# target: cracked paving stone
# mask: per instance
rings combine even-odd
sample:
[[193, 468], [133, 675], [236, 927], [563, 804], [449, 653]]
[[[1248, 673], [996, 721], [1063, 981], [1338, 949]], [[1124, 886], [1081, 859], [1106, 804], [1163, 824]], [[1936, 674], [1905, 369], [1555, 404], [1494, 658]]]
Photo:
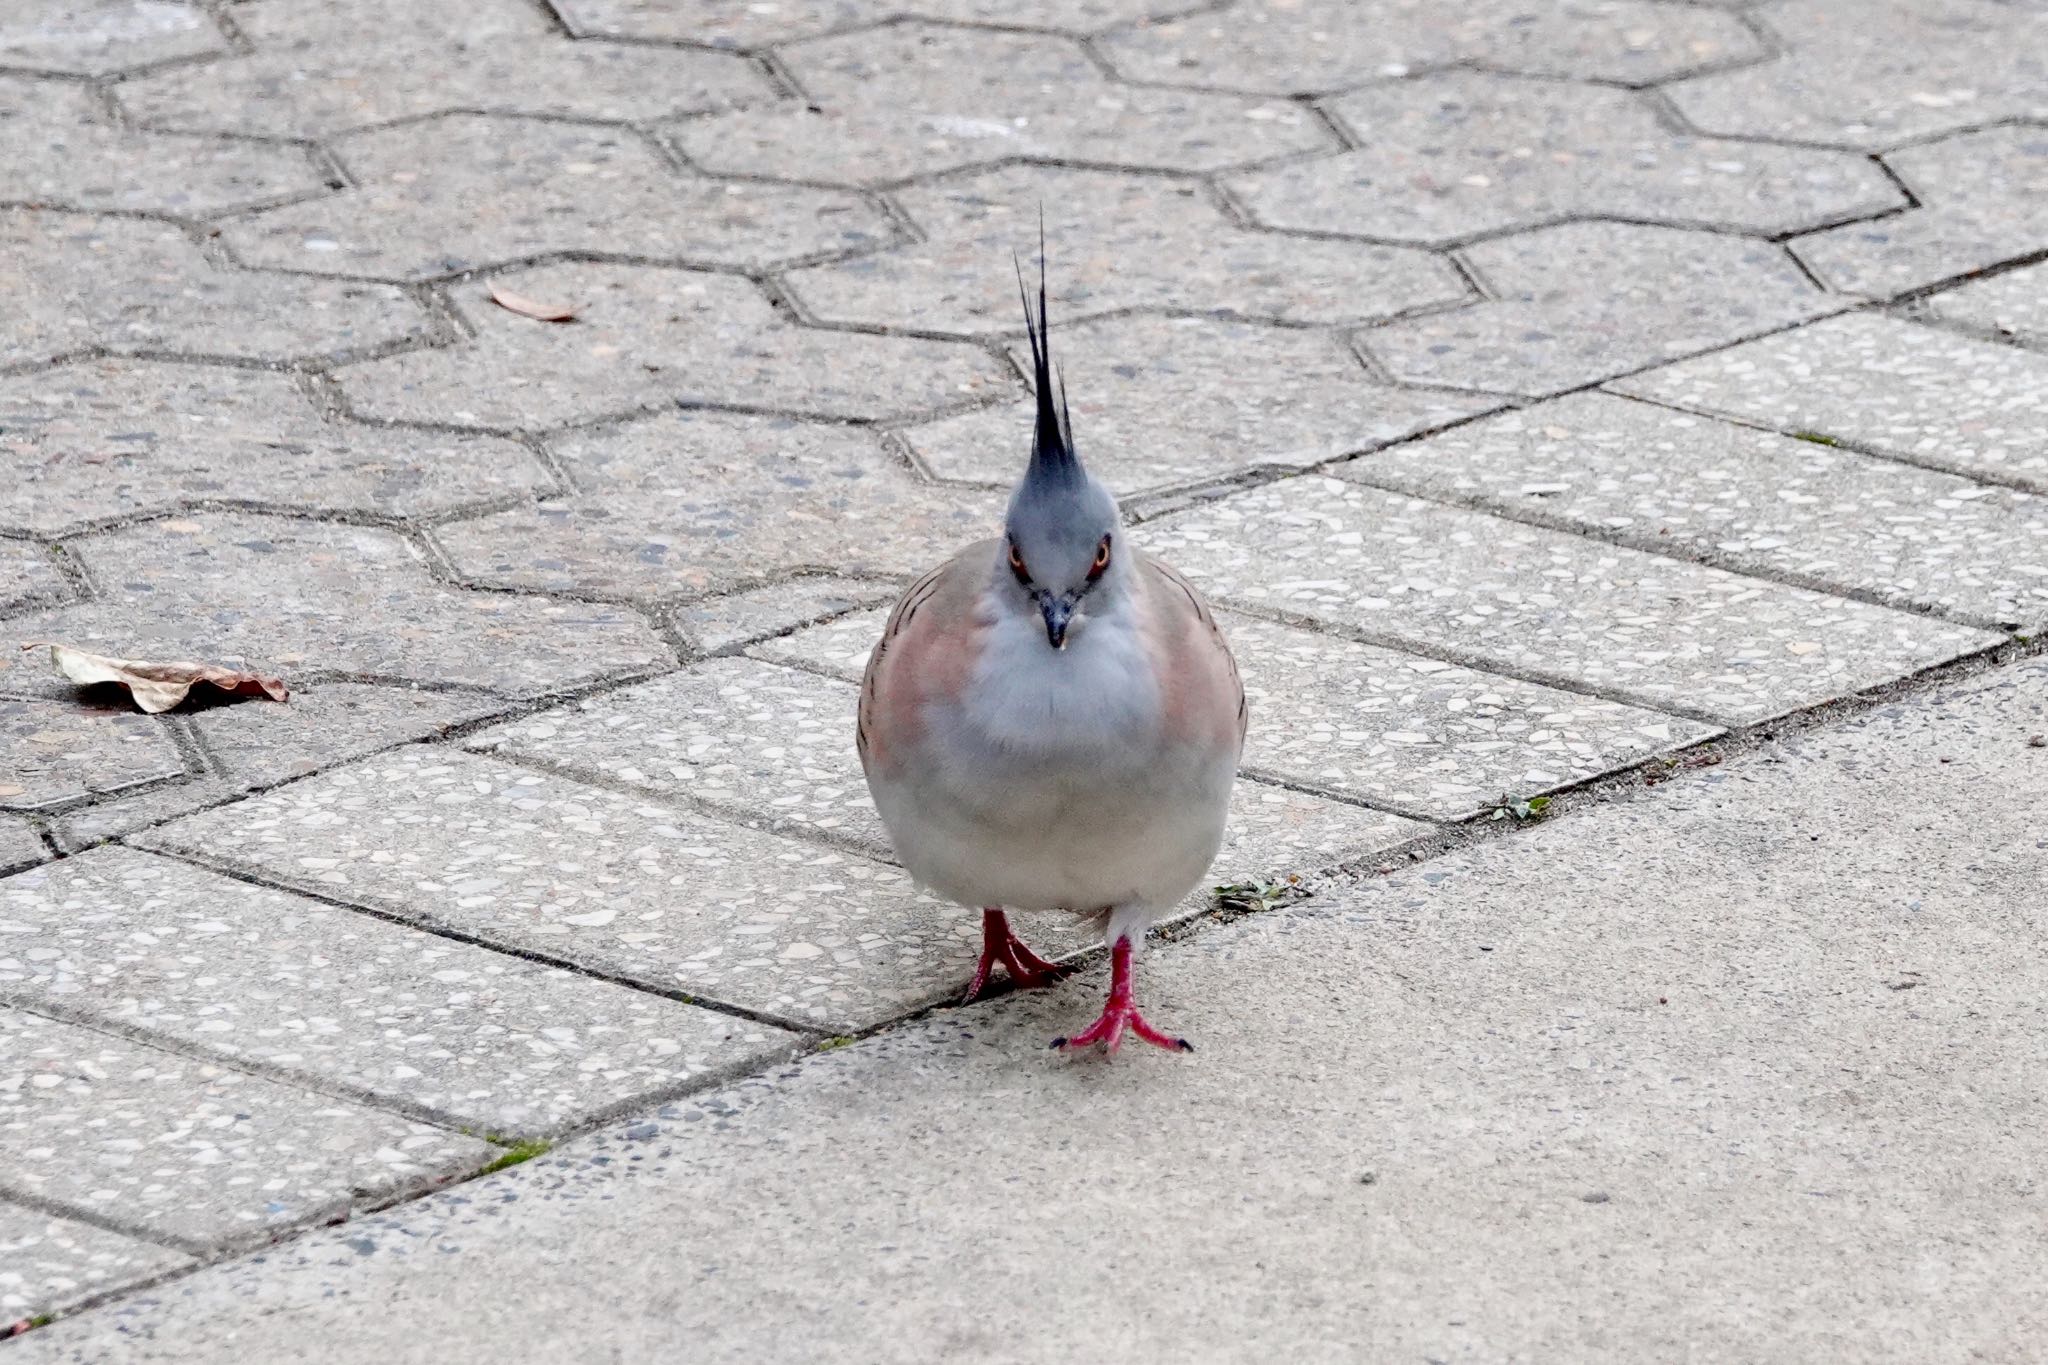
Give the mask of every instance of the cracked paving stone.
[[15, 816], [0, 814], [0, 874], [42, 861], [51, 856], [34, 829], [25, 820]]
[[[335, 671], [492, 689], [509, 695], [537, 695], [670, 661], [670, 653], [638, 615], [606, 606], [463, 591], [436, 583], [411, 542], [386, 529], [211, 512], [194, 518], [152, 522], [73, 543], [75, 552], [105, 591], [97, 601], [23, 617], [11, 624], [24, 639], [55, 639], [98, 653], [140, 658], [187, 658], [282, 674]], [[0, 690], [27, 671], [21, 660], [0, 659]]]
[[497, 278], [527, 298], [576, 306], [579, 318], [572, 324], [538, 323], [491, 303], [483, 281], [465, 282], [451, 292], [476, 337], [466, 346], [415, 352], [345, 367], [337, 375], [357, 415], [473, 426], [547, 428], [667, 404], [766, 407], [814, 417], [869, 419], [914, 416], [1014, 390], [1015, 374], [978, 348], [948, 341], [834, 332], [794, 325], [776, 312], [754, 284], [739, 278], [655, 267], [570, 264], [531, 269]]
[[892, 602], [901, 589], [894, 585], [828, 575], [803, 578], [698, 601], [678, 609], [672, 620], [699, 650], [710, 652], [742, 645], [865, 607]]
[[208, 775], [123, 799], [99, 802], [51, 820], [60, 844], [72, 852], [188, 812], [224, 802], [253, 789], [276, 785], [394, 745], [434, 738], [449, 728], [500, 713], [506, 704], [484, 696], [381, 685], [326, 682], [294, 687], [284, 706], [237, 702], [180, 711], [208, 756]]
[[921, 896], [901, 870], [839, 849], [801, 842], [472, 754], [411, 749], [380, 756], [162, 827], [144, 837], [152, 847], [196, 853], [234, 868], [518, 952], [534, 953], [661, 991], [676, 991], [837, 1033], [857, 1031], [945, 998], [967, 977], [978, 951], [978, 925], [964, 912]]
[[1762, 64], [1681, 81], [1663, 89], [1683, 115], [1703, 131], [1874, 149], [2004, 119], [2048, 116], [2048, 14], [1992, 0], [1786, 0], [1758, 13], [1786, 49], [1782, 55]]
[[57, 569], [50, 550], [31, 542], [0, 538], [0, 615], [12, 614], [29, 605], [70, 596], [73, 590], [70, 581]]
[[1259, 221], [1272, 226], [1429, 244], [1575, 217], [1600, 216], [1763, 233], [1786, 233], [1900, 206], [1905, 199], [1877, 165], [1852, 153], [1706, 139], [1672, 132], [1638, 93], [1613, 89], [1539, 82], [1473, 72], [1447, 72], [1417, 81], [1376, 86], [1332, 102], [1329, 109], [1353, 131], [1358, 150], [1245, 175], [1229, 183]]
[[0, 334], [0, 365], [39, 364], [94, 345], [118, 353], [161, 351], [270, 362], [333, 356], [394, 343], [424, 332], [430, 321], [416, 303], [389, 285], [296, 278], [215, 267], [177, 227], [155, 222], [13, 208], [0, 211], [0, 290], [12, 303], [7, 330]]
[[1566, 527], [1690, 550], [1746, 572], [1795, 575], [1827, 587], [1857, 589], [1899, 605], [1973, 617], [1976, 624], [2039, 626], [2048, 620], [2048, 499], [1610, 395], [1585, 393], [1480, 422], [1338, 468], [1338, 476], [1420, 495], [1474, 503], [1509, 514], [1532, 515]]
[[125, 702], [101, 702], [84, 689], [71, 689], [74, 699], [58, 701], [0, 699], [0, 810], [37, 811], [141, 785], [183, 777], [186, 762], [162, 721], [135, 711]]
[[875, 184], [1016, 158], [1115, 164], [1124, 167], [1202, 172], [1334, 146], [1331, 137], [1306, 109], [1286, 101], [1125, 85], [1106, 78], [1077, 42], [1054, 36], [905, 24], [867, 30], [785, 48], [778, 53], [808, 100], [679, 122], [670, 134], [693, 163], [715, 173], [770, 175], [817, 182]]
[[757, 416], [696, 411], [673, 411], [600, 433], [573, 433], [551, 443], [578, 495], [442, 527], [435, 538], [464, 577], [492, 585], [654, 598], [724, 590], [802, 569], [911, 575], [929, 566], [936, 549], [995, 533], [1003, 506], [994, 494], [934, 486], [862, 429]]
[[1732, 16], [1681, 7], [1617, 0], [1611, 3], [1532, 6], [1509, 0], [1260, 0], [1254, 3], [1124, 30], [1100, 40], [1113, 66], [1132, 79], [1283, 94], [1331, 92], [1425, 68], [1464, 62], [1526, 74], [1644, 84], [1762, 54], [1754, 37]]
[[1085, 33], [1184, 7], [1188, 0], [776, 0], [775, 4], [752, 0], [550, 0], [571, 31], [581, 37], [606, 36], [748, 48], [823, 35], [837, 30], [861, 28], [904, 15], [927, 19]]
[[784, 279], [806, 310], [825, 321], [893, 325], [955, 333], [1022, 332], [1016, 282], [1006, 263], [1038, 252], [1039, 208], [1044, 207], [1052, 318], [1063, 324], [1118, 310], [1164, 309], [1233, 314], [1301, 323], [1335, 323], [1389, 317], [1417, 307], [1462, 301], [1470, 295], [1446, 262], [1421, 251], [1356, 242], [1291, 238], [1239, 228], [1194, 185], [1155, 177], [1050, 167], [1016, 166], [904, 190], [894, 196], [929, 239], [855, 260], [798, 270]]
[[1823, 436], [1858, 448], [1959, 474], [2008, 482], [2048, 494], [2048, 356], [1905, 321], [1867, 314], [1837, 318], [1619, 381], [1613, 388], [1632, 396], [1789, 432]]
[[0, 65], [73, 75], [100, 75], [157, 62], [223, 51], [227, 45], [207, 13], [197, 5], [164, 0], [12, 0], [0, 10]]
[[93, 1226], [0, 1200], [0, 1320], [11, 1322], [70, 1309], [101, 1296], [192, 1264], [190, 1258], [179, 1252]]
[[2048, 346], [2048, 263], [1980, 279], [1924, 300], [1924, 308], [1935, 318], [2036, 346]]
[[1796, 239], [1793, 248], [1831, 288], [1883, 298], [1946, 281], [2048, 248], [2048, 217], [2041, 208], [2048, 195], [2048, 128], [2027, 126], [1990, 129], [1890, 154], [1886, 160], [1913, 189], [1924, 205], [1892, 217], [1842, 227]]
[[[693, 1082], [788, 1055], [797, 1039], [781, 1030], [436, 936], [144, 852], [106, 848], [0, 882], [0, 955], [0, 991], [21, 1003], [75, 1011], [99, 1023], [271, 1069], [272, 1074], [358, 1093], [476, 1131], [536, 1137], [663, 1097]], [[324, 865], [309, 853], [294, 869], [303, 877]]]
[[1842, 309], [1849, 301], [1818, 293], [1779, 246], [1765, 242], [1666, 228], [1580, 222], [1469, 246], [1463, 254], [1501, 296], [1460, 310], [1399, 320], [1360, 334], [1360, 340], [1398, 380], [1536, 396], [1556, 393]]
[[236, 4], [233, 21], [255, 50], [201, 67], [183, 68], [123, 83], [114, 94], [136, 121], [159, 127], [307, 138], [457, 109], [617, 121], [647, 120], [775, 96], [765, 79], [739, 55], [564, 39], [544, 17], [541, 7], [514, 0], [475, 0], [459, 6], [420, 5], [413, 0], [352, 0], [347, 5], [309, 6], [286, 0]]
[[[1498, 400], [1391, 387], [1373, 379], [1354, 353], [1328, 334], [1204, 319], [1138, 316], [1059, 327], [1054, 341], [1060, 372], [1073, 398], [1077, 439], [1094, 473], [1120, 495], [1184, 486], [1261, 467], [1300, 468], [1371, 448], [1497, 407]], [[946, 418], [901, 433], [919, 460], [939, 478], [1008, 486], [1020, 474], [1028, 453], [1033, 401], [1022, 397], [1015, 403]], [[1011, 348], [1021, 371], [1029, 370], [1029, 350], [1021, 342]]]
[[210, 500], [248, 501], [313, 513], [361, 513], [405, 517], [457, 510], [553, 489], [545, 470], [517, 443], [492, 436], [387, 429], [325, 421], [289, 376], [270, 372], [110, 358], [0, 380], [0, 479], [19, 479], [0, 515], [0, 525], [55, 536], [107, 520], [169, 510]]
[[498, 1149], [472, 1138], [16, 1009], [0, 1008], [0, 1176], [10, 1190], [198, 1247], [261, 1242], [285, 1227], [345, 1217], [356, 1205], [423, 1188], [484, 1164]]
[[409, 281], [498, 266], [546, 253], [631, 251], [635, 256], [755, 268], [876, 244], [894, 236], [886, 218], [858, 195], [831, 189], [714, 180], [673, 169], [633, 132], [515, 118], [455, 113], [429, 121], [338, 138], [331, 145], [358, 182], [338, 195], [241, 218], [223, 228], [223, 239], [238, 260], [254, 267]]
[[1729, 724], [1759, 721], [1880, 684], [1995, 644], [2000, 636], [1384, 492], [1333, 478], [1307, 474], [1146, 524], [1146, 543], [1219, 599], [1364, 631], [1389, 645], [1459, 654], [1478, 666], [1530, 675], [1572, 688], [1602, 689], [1652, 707], [1676, 707]]
[[0, 76], [0, 193], [17, 202], [93, 211], [128, 211], [200, 218], [323, 190], [324, 180], [301, 149], [114, 127], [105, 119], [89, 90], [83, 86]]

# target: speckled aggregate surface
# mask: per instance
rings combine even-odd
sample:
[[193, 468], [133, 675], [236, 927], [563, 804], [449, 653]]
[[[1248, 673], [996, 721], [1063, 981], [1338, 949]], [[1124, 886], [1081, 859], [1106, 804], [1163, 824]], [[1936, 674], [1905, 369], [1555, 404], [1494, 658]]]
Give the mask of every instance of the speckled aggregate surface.
[[2038, 347], [2048, 346], [2048, 265], [2034, 265], [1984, 278], [1927, 298], [1924, 306], [1931, 316], [1999, 337], [2016, 338]]
[[93, 794], [106, 794], [185, 775], [187, 765], [165, 724], [119, 703], [92, 705], [70, 700], [0, 700], [0, 744], [8, 756], [0, 777], [0, 810], [40, 810], [67, 805]]
[[89, 1224], [0, 1201], [0, 1316], [10, 1321], [64, 1310], [99, 1293], [189, 1264], [189, 1256]]

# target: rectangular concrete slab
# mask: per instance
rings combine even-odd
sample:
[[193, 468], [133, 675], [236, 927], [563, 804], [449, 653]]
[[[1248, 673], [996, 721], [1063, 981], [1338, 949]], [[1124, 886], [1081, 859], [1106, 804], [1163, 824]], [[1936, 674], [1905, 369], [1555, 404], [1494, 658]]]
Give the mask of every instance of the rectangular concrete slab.
[[1735, 723], [1758, 721], [1879, 684], [1992, 645], [1996, 635], [1403, 496], [1315, 474], [1282, 481], [1146, 524], [1146, 541], [1216, 598], [1359, 631], [1381, 642], [1433, 651], [1570, 687], [1603, 691], [1643, 704]]
[[67, 859], [0, 882], [0, 996], [350, 1092], [430, 1120], [483, 1133], [537, 1135], [576, 1125], [631, 1104], [671, 1094], [713, 1074], [757, 1066], [788, 1052], [797, 1040], [780, 1030], [458, 942], [148, 853], [108, 848]]
[[2048, 499], [1838, 448], [1822, 440], [1798, 439], [1610, 395], [1580, 394], [1480, 422], [1337, 467], [1332, 473], [1361, 483], [1453, 501], [1657, 549], [1674, 548], [1761, 575], [1789, 575], [1817, 587], [1860, 591], [1899, 606], [1936, 612], [1983, 626], [2034, 626], [2048, 619]]
[[29, 1012], [0, 1006], [0, 1194], [41, 1200], [193, 1249], [262, 1240], [282, 1228], [346, 1215], [358, 1202], [390, 1197], [475, 1170], [499, 1150], [474, 1138]]
[[83, 1302], [192, 1263], [191, 1258], [178, 1251], [0, 1199], [0, 1325], [67, 1310]]

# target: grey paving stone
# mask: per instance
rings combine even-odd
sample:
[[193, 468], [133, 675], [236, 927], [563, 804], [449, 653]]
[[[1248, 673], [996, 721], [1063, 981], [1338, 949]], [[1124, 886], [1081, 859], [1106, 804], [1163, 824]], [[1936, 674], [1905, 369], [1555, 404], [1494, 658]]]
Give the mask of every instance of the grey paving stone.
[[[1498, 400], [1390, 387], [1373, 379], [1353, 352], [1325, 333], [1205, 319], [1134, 316], [1059, 328], [1055, 340], [1058, 363], [1072, 400], [1076, 437], [1093, 471], [1120, 494], [1190, 485], [1257, 467], [1303, 467], [1373, 447], [1498, 406]], [[1021, 396], [1016, 403], [970, 412], [909, 429], [902, 436], [925, 467], [941, 478], [1009, 486], [1021, 472], [1030, 444], [1032, 400]], [[1029, 348], [1013, 346], [1021, 370], [1029, 372]]]
[[791, 633], [759, 641], [746, 651], [755, 657], [825, 672], [855, 683], [860, 681], [873, 646], [880, 637], [891, 608], [886, 606], [850, 614]]
[[1641, 94], [1454, 70], [1411, 82], [1377, 85], [1336, 100], [1328, 106], [1353, 133], [1359, 150], [1247, 174], [1229, 183], [1259, 221], [1273, 226], [1433, 244], [1583, 215], [1765, 233], [1785, 233], [1899, 206], [1906, 200], [1878, 166], [1853, 153], [1763, 145], [1689, 136], [1671, 130]]
[[968, 334], [1022, 330], [1011, 256], [1030, 258], [1038, 249], [1039, 209], [1044, 209], [1053, 317], [1066, 324], [1113, 311], [1144, 308], [1234, 314], [1306, 323], [1369, 320], [1469, 296], [1445, 262], [1420, 251], [1351, 242], [1290, 238], [1242, 229], [1231, 223], [1196, 185], [1161, 178], [1049, 167], [1014, 166], [904, 190], [894, 196], [928, 239], [843, 263], [793, 271], [785, 281], [806, 309], [823, 320], [904, 326]]
[[324, 180], [300, 149], [112, 127], [85, 86], [0, 75], [0, 195], [14, 202], [87, 210], [147, 212], [198, 218], [323, 190]]
[[912, 24], [869, 29], [783, 48], [778, 55], [806, 94], [806, 101], [681, 121], [671, 136], [694, 164], [717, 173], [766, 174], [817, 182], [876, 184], [1019, 157], [1199, 172], [1335, 146], [1334, 138], [1304, 108], [1286, 101], [1135, 86], [1109, 80], [1077, 42], [1056, 36]]
[[226, 45], [219, 31], [201, 7], [172, 0], [13, 0], [0, 15], [0, 65], [67, 74], [100, 75], [157, 62], [221, 51]]
[[275, 785], [393, 745], [430, 738], [452, 726], [501, 712], [506, 704], [474, 693], [427, 691], [405, 687], [326, 682], [294, 687], [289, 703], [281, 706], [249, 703], [215, 706], [188, 713], [187, 721], [205, 752], [209, 771], [203, 777], [118, 800], [104, 801], [64, 814], [51, 822], [59, 843], [72, 852], [182, 814], [231, 799], [254, 788]]
[[50, 856], [38, 835], [25, 819], [16, 816], [0, 814], [0, 873], [9, 872], [44, 860]]
[[[258, 1062], [288, 1077], [343, 1088], [476, 1133], [542, 1135], [675, 1091], [711, 1073], [748, 1068], [786, 1054], [797, 1040], [784, 1031], [432, 935], [143, 852], [104, 848], [0, 881], [0, 995], [239, 1061]], [[310, 852], [296, 866], [301, 877], [324, 865]]]
[[552, 0], [553, 6], [578, 36], [596, 35], [698, 43], [726, 47], [755, 47], [868, 26], [904, 13], [933, 19], [1085, 33], [1182, 7], [1187, 0], [775, 0], [775, 4], [751, 0]]
[[1358, 629], [1392, 644], [1456, 653], [1475, 663], [1613, 692], [1648, 705], [1682, 708], [1724, 722], [1754, 722], [1884, 682], [1985, 647], [2002, 637], [1367, 488], [1338, 479], [1306, 474], [1146, 524], [1146, 546], [1174, 563], [1215, 597]]
[[734, 277], [648, 267], [568, 263], [498, 276], [504, 285], [532, 299], [577, 307], [578, 321], [568, 325], [535, 322], [491, 303], [482, 282], [465, 282], [451, 292], [476, 336], [468, 346], [410, 353], [344, 368], [339, 375], [349, 402], [359, 414], [470, 425], [546, 428], [678, 401], [691, 405], [766, 407], [808, 415], [865, 419], [916, 415], [1013, 389], [1016, 377], [978, 349], [943, 341], [830, 332], [792, 326], [751, 283]]
[[830, 575], [798, 579], [702, 600], [677, 609], [672, 621], [698, 649], [709, 651], [724, 650], [862, 607], [892, 601], [900, 590], [893, 585]]
[[611, 120], [642, 120], [774, 96], [766, 80], [737, 55], [638, 45], [567, 41], [547, 22], [540, 7], [513, 0], [480, 0], [459, 6], [418, 5], [408, 0], [353, 0], [345, 5], [301, 5], [289, 0], [259, 0], [234, 6], [233, 21], [255, 51], [198, 67], [185, 67], [121, 84], [114, 93], [134, 118], [152, 126], [313, 138], [365, 125], [460, 109]]
[[119, 701], [81, 700], [48, 701], [0, 699], [0, 810], [34, 811], [74, 803], [88, 796], [179, 777], [185, 773], [185, 762], [163, 723]]
[[1289, 0], [1223, 10], [1206, 10], [1175, 20], [1119, 31], [1101, 42], [1112, 63], [1127, 76], [1146, 81], [1286, 93], [1322, 93], [1354, 87], [1372, 80], [1463, 61], [1528, 74], [1645, 83], [1762, 53], [1754, 38], [1733, 17], [1708, 11], [1626, 0], [1590, 5], [1527, 6], [1514, 0], [1473, 0], [1452, 6], [1426, 0]]
[[0, 1007], [0, 1186], [195, 1247], [259, 1241], [283, 1228], [343, 1216], [358, 1203], [415, 1189], [484, 1164], [497, 1149], [475, 1139], [16, 1009]]
[[0, 366], [42, 362], [95, 345], [117, 353], [163, 351], [274, 362], [343, 354], [396, 342], [424, 332], [428, 320], [418, 306], [391, 285], [311, 280], [215, 268], [174, 225], [28, 209], [0, 209], [0, 283], [11, 303], [8, 328], [0, 338]]
[[1676, 229], [1604, 223], [1576, 223], [1485, 242], [1463, 251], [1498, 298], [1455, 311], [1399, 320], [1362, 334], [1360, 339], [1397, 379], [1536, 396], [1560, 392], [1661, 361], [1673, 359], [1843, 308], [1847, 302], [1816, 291], [1779, 245]]
[[[384, 529], [215, 512], [194, 518], [154, 522], [74, 542], [74, 551], [105, 589], [99, 601], [21, 617], [10, 625], [24, 639], [56, 639], [93, 652], [133, 658], [193, 658], [284, 674], [333, 671], [489, 689], [512, 695], [540, 694], [669, 660], [669, 651], [638, 616], [612, 607], [462, 591], [437, 584], [408, 540]], [[15, 678], [48, 668], [46, 658], [33, 670], [0, 654], [0, 690], [13, 690]]]
[[[1884, 298], [1955, 278], [2048, 248], [2048, 227], [2039, 208], [2048, 190], [2048, 127], [2020, 126], [1993, 128], [1890, 154], [1886, 160], [1916, 192], [1924, 207], [1869, 223], [1849, 225], [1798, 239], [1792, 247], [1832, 288]], [[2048, 40], [2048, 12], [2043, 12], [2042, 37]]]
[[2037, 346], [2048, 345], [2048, 265], [2036, 265], [1973, 281], [1924, 300], [1927, 312], [1937, 318]]
[[146, 836], [150, 846], [186, 850], [409, 920], [443, 926], [513, 950], [537, 952], [662, 990], [677, 990], [813, 1027], [845, 1032], [880, 1022], [958, 991], [979, 947], [978, 925], [966, 914], [918, 895], [903, 872], [871, 860], [468, 754], [412, 749], [370, 759], [160, 828]]
[[1787, 51], [1767, 63], [1678, 82], [1665, 91], [1690, 120], [1705, 131], [1873, 148], [2013, 117], [2037, 117], [2048, 111], [2048, 73], [2041, 54], [2048, 49], [2048, 15], [1994, 0], [1785, 0], [1759, 12]]
[[85, 1301], [190, 1264], [190, 1258], [181, 1253], [82, 1223], [0, 1200], [0, 1321], [8, 1322], [65, 1311]]
[[0, 479], [14, 481], [0, 524], [51, 536], [75, 531], [95, 522], [220, 500], [251, 502], [311, 511], [413, 516], [484, 504], [554, 487], [544, 468], [518, 443], [490, 436], [392, 430], [325, 421], [289, 376], [262, 371], [128, 359], [85, 361], [0, 381]]
[[1900, 320], [1861, 314], [1834, 319], [1621, 381], [1613, 386], [1623, 393], [1792, 432], [1804, 431], [1928, 466], [2048, 491], [2048, 451], [2040, 437], [2048, 425], [2048, 357]]
[[238, 259], [253, 266], [372, 278], [421, 279], [501, 265], [550, 252], [629, 252], [636, 256], [755, 268], [885, 241], [893, 234], [881, 213], [856, 195], [834, 190], [708, 179], [677, 171], [632, 131], [463, 113], [338, 138], [332, 145], [357, 185], [337, 195], [243, 218], [223, 227], [223, 238]]
[[462, 574], [494, 585], [652, 598], [690, 596], [747, 585], [802, 569], [908, 575], [923, 571], [942, 548], [993, 534], [1001, 522], [1002, 502], [992, 494], [933, 486], [864, 429], [757, 416], [696, 411], [673, 411], [602, 432], [569, 434], [551, 443], [579, 494], [443, 527], [435, 536]]
[[1472, 502], [1503, 512], [1532, 514], [1578, 529], [1601, 531], [1710, 556], [1731, 567], [1764, 574], [1785, 573], [1874, 594], [1889, 602], [1961, 615], [1979, 624], [2038, 626], [2048, 619], [2048, 499], [1608, 395], [1574, 395], [1481, 422], [1336, 468], [1337, 475], [1413, 493]]
[[1205, 881], [1183, 906], [1182, 916], [1207, 908], [1211, 887], [1297, 874], [1305, 877], [1344, 864], [1355, 863], [1431, 832], [1432, 825], [1257, 781], [1240, 779], [1233, 788], [1223, 843]]
[[42, 546], [28, 541], [0, 539], [0, 615], [14, 613], [33, 603], [54, 599], [60, 600], [73, 594], [70, 583], [58, 569], [50, 551]]

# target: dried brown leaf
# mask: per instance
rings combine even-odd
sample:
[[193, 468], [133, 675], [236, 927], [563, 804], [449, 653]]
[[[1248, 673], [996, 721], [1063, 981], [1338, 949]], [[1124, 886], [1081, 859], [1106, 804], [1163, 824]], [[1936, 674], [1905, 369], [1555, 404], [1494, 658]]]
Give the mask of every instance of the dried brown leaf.
[[22, 645], [23, 650], [49, 648], [53, 663], [66, 678], [83, 685], [110, 683], [127, 688], [140, 711], [153, 714], [169, 710], [183, 702], [195, 685], [205, 684], [234, 695], [263, 696], [282, 703], [289, 696], [282, 679], [215, 666], [189, 662], [156, 663], [99, 656], [53, 642], [30, 642]]
[[574, 307], [545, 304], [504, 288], [494, 281], [487, 281], [487, 289], [492, 299], [502, 307], [526, 317], [545, 322], [563, 322], [575, 319]]

